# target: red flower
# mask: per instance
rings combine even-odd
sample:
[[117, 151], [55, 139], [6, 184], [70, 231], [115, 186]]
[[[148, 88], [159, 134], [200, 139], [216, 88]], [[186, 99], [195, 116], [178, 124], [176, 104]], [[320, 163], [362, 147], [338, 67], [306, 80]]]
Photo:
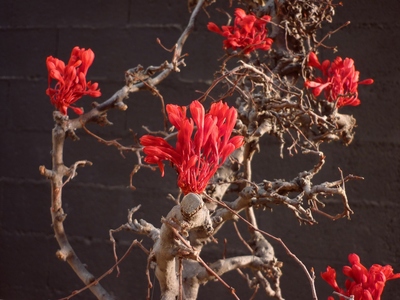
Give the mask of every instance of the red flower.
[[[98, 88], [98, 83], [86, 82], [86, 76], [88, 69], [93, 62], [94, 58], [94, 54], [91, 49], [85, 50], [84, 48], [74, 47], [72, 51], [70, 59], [67, 65], [62, 61], [51, 56], [47, 57], [46, 62], [48, 73], [48, 88], [45, 93], [50, 97], [51, 102], [62, 114], [67, 115], [67, 109], [70, 108], [77, 114], [83, 114], [83, 109], [71, 105], [85, 95], [88, 95], [92, 97], [97, 97], [101, 96], [100, 90]], [[53, 79], [58, 81], [54, 88], [49, 87]]]
[[[326, 272], [322, 272], [321, 276], [327, 283], [333, 287], [335, 291], [345, 296], [349, 296], [353, 295], [355, 300], [380, 300], [380, 298], [387, 280], [400, 278], [400, 273], [394, 274], [393, 269], [390, 265], [383, 266], [376, 264], [372, 265], [368, 271], [361, 263], [359, 256], [355, 254], [350, 254], [348, 258], [351, 266], [343, 266], [343, 273], [350, 278], [346, 280], [345, 285], [346, 289], [341, 289], [336, 282], [336, 271], [328, 266]], [[333, 299], [332, 297], [327, 299]]]
[[257, 49], [266, 50], [271, 49], [272, 39], [267, 37], [268, 32], [266, 26], [267, 23], [271, 20], [270, 16], [266, 15], [261, 18], [257, 18], [254, 14], [247, 15], [243, 9], [237, 8], [235, 11], [235, 18], [233, 26], [222, 26], [222, 31], [214, 22], [209, 22], [207, 26], [208, 29], [225, 37], [224, 43], [224, 49], [231, 48], [235, 50], [238, 48], [244, 49], [244, 54], [247, 54]]
[[[144, 147], [143, 151], [147, 155], [144, 160], [149, 164], [158, 164], [163, 177], [164, 173], [164, 169], [163, 160], [170, 161], [174, 166], [178, 174], [178, 185], [185, 195], [191, 192], [201, 194], [206, 187], [209, 180], [232, 152], [243, 144], [243, 136], [238, 136], [230, 137], [236, 122], [237, 114], [235, 108], [231, 107], [221, 101], [211, 105], [210, 111], [206, 113], [201, 103], [197, 101], [193, 101], [190, 105], [191, 118], [186, 118], [186, 107], [168, 104], [166, 107], [170, 123], [178, 130], [177, 140], [175, 148], [162, 138], [149, 135], [145, 135], [141, 137], [140, 142]], [[197, 129], [194, 134], [195, 125]]]
[[319, 77], [312, 81], [308, 80], [305, 82], [305, 86], [313, 89], [314, 96], [318, 96], [324, 89], [326, 99], [330, 102], [335, 102], [338, 108], [348, 105], [352, 106], [356, 106], [360, 104], [360, 100], [358, 98], [358, 84], [364, 84], [368, 85], [373, 83], [373, 79], [367, 79], [359, 82], [359, 72], [355, 70], [354, 61], [349, 58], [342, 59], [341, 57], [337, 57], [332, 63], [328, 60], [325, 60], [321, 65], [315, 53], [311, 52], [308, 58], [308, 65], [319, 69], [323, 72], [323, 77]]

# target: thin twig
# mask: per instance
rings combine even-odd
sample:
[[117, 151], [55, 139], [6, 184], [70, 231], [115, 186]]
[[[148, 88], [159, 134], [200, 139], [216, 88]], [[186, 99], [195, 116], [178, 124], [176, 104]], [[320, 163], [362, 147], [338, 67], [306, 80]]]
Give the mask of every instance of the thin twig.
[[310, 284], [313, 300], [317, 300], [318, 299], [315, 287], [315, 281], [313, 277], [307, 269], [307, 268], [301, 260], [294, 254], [290, 251], [290, 250], [282, 240], [281, 238], [275, 237], [275, 236], [260, 229], [256, 228], [247, 220], [239, 214], [237, 213], [222, 201], [217, 201], [207, 195], [207, 194], [203, 193], [203, 196], [207, 198], [209, 200], [223, 207], [228, 210], [233, 214], [244, 222], [254, 230], [276, 241], [281, 244], [281, 246], [285, 249], [286, 253], [296, 261], [300, 266], [303, 270], [305, 272]]

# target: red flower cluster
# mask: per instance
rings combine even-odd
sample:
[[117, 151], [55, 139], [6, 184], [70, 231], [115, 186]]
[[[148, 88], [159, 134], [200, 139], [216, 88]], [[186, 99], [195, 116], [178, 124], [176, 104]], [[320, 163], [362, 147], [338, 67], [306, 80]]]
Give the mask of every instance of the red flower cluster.
[[[51, 102], [62, 114], [67, 115], [67, 109], [70, 108], [77, 114], [83, 114], [83, 109], [71, 105], [85, 95], [88, 95], [92, 97], [97, 97], [102, 96], [97, 83], [86, 82], [86, 74], [94, 59], [94, 54], [91, 49], [85, 50], [84, 48], [74, 47], [72, 51], [70, 59], [67, 65], [62, 61], [51, 56], [47, 57], [46, 63], [48, 71], [48, 88], [45, 93], [50, 97]], [[49, 87], [53, 79], [58, 81], [54, 88]]]
[[313, 95], [318, 96], [324, 89], [326, 99], [330, 102], [335, 102], [338, 108], [348, 105], [352, 106], [356, 106], [360, 104], [360, 100], [358, 98], [358, 84], [364, 84], [368, 85], [373, 83], [373, 79], [367, 79], [359, 82], [359, 72], [355, 70], [354, 61], [349, 58], [342, 59], [341, 57], [337, 57], [332, 63], [328, 60], [325, 60], [321, 65], [315, 53], [311, 52], [308, 58], [308, 65], [319, 69], [323, 72], [323, 77], [318, 77], [313, 81], [307, 80], [304, 85], [309, 88], [313, 88]]
[[235, 11], [235, 18], [233, 26], [222, 26], [222, 31], [214, 22], [209, 22], [207, 26], [208, 29], [225, 37], [224, 44], [224, 49], [231, 48], [235, 50], [238, 48], [244, 49], [244, 54], [247, 54], [257, 49], [266, 50], [270, 50], [273, 40], [267, 37], [268, 32], [266, 26], [267, 23], [271, 20], [270, 16], [266, 15], [261, 18], [257, 18], [254, 14], [247, 15], [243, 9], [237, 8]]
[[[184, 194], [191, 192], [201, 194], [206, 187], [209, 180], [232, 152], [243, 144], [243, 136], [238, 136], [230, 137], [236, 122], [237, 114], [235, 108], [231, 107], [221, 101], [211, 105], [210, 111], [206, 114], [202, 104], [197, 101], [193, 101], [190, 105], [190, 111], [193, 118], [186, 118], [186, 112], [187, 108], [171, 104], [166, 107], [170, 123], [178, 130], [176, 146], [175, 148], [162, 138], [149, 135], [145, 135], [141, 137], [140, 142], [144, 147], [143, 151], [146, 155], [145, 162], [158, 165], [163, 177], [164, 173], [164, 166], [162, 160], [170, 161], [174, 166], [178, 174], [178, 185]], [[195, 125], [197, 129], [195, 133], [192, 137]]]
[[[339, 287], [336, 280], [336, 271], [332, 268], [328, 266], [327, 271], [321, 273], [322, 278], [331, 286], [333, 287], [335, 291], [345, 296], [349, 296], [353, 295], [355, 300], [380, 300], [386, 281], [393, 279], [400, 278], [400, 273], [394, 274], [393, 269], [390, 265], [383, 266], [376, 264], [372, 265], [368, 271], [360, 262], [359, 256], [355, 254], [350, 254], [348, 257], [351, 266], [343, 266], [343, 273], [350, 278], [346, 280], [345, 285], [346, 289], [344, 290]], [[333, 300], [333, 297], [328, 297], [328, 300]], [[343, 300], [343, 297], [339, 298]]]

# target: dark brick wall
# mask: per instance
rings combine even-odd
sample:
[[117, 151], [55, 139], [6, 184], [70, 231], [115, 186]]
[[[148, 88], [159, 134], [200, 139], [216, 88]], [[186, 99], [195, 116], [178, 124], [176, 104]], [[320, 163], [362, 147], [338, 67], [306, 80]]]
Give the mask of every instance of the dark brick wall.
[[[154, 42], [158, 36], [166, 47], [171, 47], [188, 21], [186, 1], [123, 0], [113, 1], [27, 1], [1, 0], [0, 13], [0, 136], [1, 140], [0, 209], [0, 298], [9, 300], [36, 299], [55, 299], [65, 296], [82, 285], [66, 264], [55, 259], [57, 244], [53, 236], [49, 211], [50, 184], [38, 174], [38, 165], [50, 166], [52, 108], [45, 93], [47, 85], [45, 59], [49, 54], [67, 61], [72, 46], [91, 47], [96, 54], [95, 62], [89, 72], [90, 79], [99, 82], [105, 100], [124, 84], [124, 70], [138, 65], [160, 64], [171, 56]], [[400, 273], [400, 203], [400, 160], [399, 91], [400, 63], [398, 58], [400, 22], [398, 18], [400, 7], [398, 0], [347, 0], [343, 8], [338, 8], [334, 22], [326, 32], [351, 19], [352, 25], [330, 38], [329, 44], [339, 44], [339, 55], [354, 58], [363, 78], [374, 77], [375, 85], [360, 88], [361, 107], [344, 109], [356, 117], [359, 124], [355, 140], [349, 147], [334, 144], [323, 147], [327, 157], [327, 164], [315, 180], [321, 182], [339, 178], [338, 166], [345, 172], [365, 176], [365, 181], [351, 182], [346, 187], [355, 214], [351, 221], [341, 220], [334, 222], [321, 218], [318, 226], [300, 226], [290, 212], [278, 206], [273, 213], [257, 211], [261, 228], [283, 239], [291, 250], [309, 267], [313, 266], [318, 274], [329, 264], [339, 270], [347, 261], [348, 253], [357, 252], [367, 266], [375, 263], [390, 264]], [[64, 206], [68, 216], [65, 225], [76, 252], [97, 277], [113, 264], [112, 248], [108, 240], [108, 230], [126, 222], [127, 209], [142, 203], [142, 208], [136, 215], [159, 226], [161, 216], [165, 216], [172, 203], [165, 199], [166, 193], [176, 193], [174, 174], [169, 168], [165, 177], [145, 169], [135, 178], [136, 191], [127, 190], [129, 172], [136, 161], [133, 155], [120, 156], [117, 150], [100, 144], [82, 132], [78, 132], [81, 141], [66, 143], [65, 160], [67, 165], [86, 158], [94, 163], [92, 167], [79, 170], [79, 176], [64, 188]], [[196, 90], [204, 90], [218, 62], [214, 60], [222, 55], [220, 37], [206, 33], [207, 16], [203, 12], [184, 49], [191, 55], [186, 59], [188, 66], [162, 83], [159, 88], [167, 103], [185, 103], [197, 97]], [[111, 112], [109, 118], [115, 125], [107, 128], [89, 127], [95, 132], [108, 139], [120, 137], [125, 144], [131, 143], [129, 128], [142, 135], [141, 125], [160, 126], [160, 101], [148, 93], [136, 93], [127, 101], [129, 108], [126, 112]], [[313, 158], [303, 156], [279, 158], [277, 142], [267, 137], [262, 148], [266, 151], [257, 157], [254, 179], [293, 178], [297, 173], [313, 164]], [[104, 286], [122, 299], [145, 299], [145, 255], [136, 248], [122, 265], [120, 278], [110, 274], [104, 281]], [[286, 299], [310, 299], [310, 290], [304, 274], [279, 245], [275, 244], [277, 255], [284, 263], [282, 282], [283, 294]], [[230, 298], [226, 290], [218, 283], [208, 283], [198, 297]], [[383, 299], [399, 299], [400, 282], [389, 282]], [[118, 237], [118, 250], [121, 255], [134, 238], [143, 237], [120, 233]], [[222, 248], [222, 244], [210, 246], [203, 256], [210, 262], [221, 257]], [[227, 282], [238, 287], [240, 296], [247, 299], [245, 286], [235, 274], [228, 274]], [[318, 276], [317, 283], [320, 299], [326, 299], [330, 292], [329, 288]], [[234, 248], [235, 238], [229, 236], [228, 256], [243, 253], [242, 247]], [[93, 299], [86, 291], [75, 299]], [[89, 110], [90, 99], [80, 101]], [[341, 209], [338, 203], [329, 203], [333, 209]], [[229, 225], [220, 235], [233, 229]], [[150, 248], [150, 243], [145, 239], [144, 244]]]

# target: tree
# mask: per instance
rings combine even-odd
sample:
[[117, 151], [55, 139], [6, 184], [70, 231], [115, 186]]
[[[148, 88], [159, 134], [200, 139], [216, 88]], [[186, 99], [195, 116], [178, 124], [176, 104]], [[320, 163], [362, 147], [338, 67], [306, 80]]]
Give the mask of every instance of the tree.
[[[300, 264], [309, 280], [313, 299], [318, 299], [314, 284], [314, 274], [288, 248], [281, 240], [258, 228], [254, 210], [280, 205], [288, 207], [301, 224], [316, 224], [315, 213], [332, 219], [349, 218], [353, 212], [346, 195], [345, 182], [362, 177], [351, 175], [343, 176], [332, 182], [314, 183], [314, 178], [323, 167], [326, 158], [319, 146], [331, 142], [341, 142], [346, 145], [352, 143], [356, 121], [352, 116], [340, 113], [340, 108], [347, 105], [356, 106], [361, 103], [358, 97], [358, 84], [372, 84], [372, 79], [360, 80], [352, 58], [340, 58], [319, 62], [318, 52], [335, 49], [324, 44], [327, 38], [349, 23], [321, 37], [319, 31], [326, 22], [331, 22], [336, 5], [330, 1], [238, 1], [242, 8], [235, 8], [233, 25], [221, 26], [225, 21], [215, 20], [207, 25], [210, 32], [222, 35], [225, 54], [210, 86], [195, 102], [187, 102], [188, 106], [164, 105], [164, 99], [157, 87], [167, 77], [185, 66], [184, 44], [194, 27], [196, 18], [201, 11], [213, 9], [213, 1], [188, 2], [191, 15], [189, 23], [171, 50], [172, 59], [159, 65], [145, 68], [139, 65], [126, 71], [126, 84], [109, 99], [100, 103], [93, 103], [93, 109], [86, 113], [74, 104], [83, 94], [98, 98], [100, 94], [97, 83], [86, 82], [87, 71], [94, 60], [93, 51], [75, 47], [67, 64], [54, 57], [48, 57], [49, 85], [47, 92], [57, 110], [54, 114], [55, 126], [53, 130], [53, 165], [51, 170], [41, 166], [39, 172], [50, 179], [52, 186], [52, 220], [59, 246], [58, 257], [68, 262], [87, 287], [100, 299], [112, 298], [79, 260], [65, 234], [63, 223], [65, 216], [62, 206], [62, 188], [76, 176], [77, 167], [90, 165], [90, 161], [78, 160], [69, 167], [64, 165], [63, 152], [65, 138], [78, 139], [76, 132], [82, 129], [105, 144], [116, 146], [121, 152], [132, 151], [137, 154], [137, 162], [133, 169], [130, 180], [132, 189], [135, 176], [140, 176], [139, 168], [164, 169], [163, 161], [170, 161], [178, 174], [178, 185], [182, 193], [170, 197], [177, 205], [167, 213], [160, 229], [143, 220], [136, 220], [133, 216], [139, 207], [133, 208], [128, 215], [128, 222], [111, 232], [111, 240], [116, 232], [126, 230], [148, 237], [155, 243], [150, 251], [136, 241], [131, 245], [141, 247], [148, 255], [148, 268], [154, 268], [164, 299], [195, 299], [201, 284], [216, 278], [235, 294], [233, 289], [220, 277], [231, 270], [238, 270], [255, 291], [261, 289], [267, 296], [283, 299], [279, 283], [282, 265], [269, 241], [276, 240]], [[132, 146], [125, 146], [114, 140], [108, 141], [89, 131], [85, 124], [109, 125], [106, 112], [112, 109], [127, 110], [125, 100], [128, 95], [143, 90], [150, 91], [160, 99], [164, 126], [160, 131], [149, 131]], [[281, 144], [281, 155], [315, 155], [315, 165], [288, 180], [266, 180], [254, 182], [252, 176], [252, 163], [256, 153], [261, 151], [260, 140], [266, 136], [275, 136]], [[215, 262], [205, 263], [201, 257], [202, 249], [213, 242], [215, 234], [230, 220], [243, 222], [248, 226], [250, 239], [246, 241], [239, 235], [249, 250], [248, 255], [223, 258]], [[324, 211], [325, 197], [338, 195], [343, 204], [343, 210], [332, 215]], [[80, 117], [74, 119], [68, 116], [69, 107]], [[116, 264], [109, 271], [116, 269], [121, 261], [115, 254]], [[227, 192], [236, 194], [234, 201], [229, 199]], [[252, 275], [244, 274], [244, 269], [249, 269]], [[201, 103], [213, 102], [209, 107]], [[186, 116], [190, 109], [191, 117]]]

